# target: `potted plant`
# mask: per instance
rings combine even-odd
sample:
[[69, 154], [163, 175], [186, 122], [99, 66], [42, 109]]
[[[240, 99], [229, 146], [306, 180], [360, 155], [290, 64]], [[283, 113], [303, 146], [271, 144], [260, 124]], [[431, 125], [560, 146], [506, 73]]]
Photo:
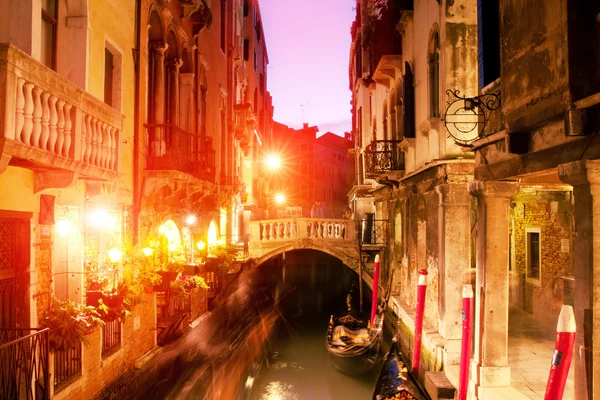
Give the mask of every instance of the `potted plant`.
[[65, 350], [74, 348], [80, 343], [87, 344], [87, 340], [86, 335], [90, 334], [96, 327], [104, 324], [96, 308], [71, 301], [62, 301], [54, 297], [52, 303], [49, 309], [44, 312], [40, 325], [44, 328], [49, 328], [49, 345], [54, 350]]
[[99, 300], [98, 308], [101, 312], [102, 317], [106, 319], [124, 318], [130, 316], [135, 306], [143, 301], [142, 294], [143, 289], [141, 285], [135, 285], [131, 282], [127, 280], [123, 280], [113, 287], [104, 298]]
[[171, 294], [172, 295], [179, 298], [186, 299], [192, 290], [196, 288], [201, 288], [208, 289], [208, 286], [205, 281], [202, 277], [195, 275], [182, 275], [175, 280], [170, 284]]
[[152, 293], [155, 287], [160, 285], [162, 281], [161, 275], [156, 272], [146, 269], [139, 271], [138, 277], [138, 281], [144, 288], [144, 292], [148, 294]]

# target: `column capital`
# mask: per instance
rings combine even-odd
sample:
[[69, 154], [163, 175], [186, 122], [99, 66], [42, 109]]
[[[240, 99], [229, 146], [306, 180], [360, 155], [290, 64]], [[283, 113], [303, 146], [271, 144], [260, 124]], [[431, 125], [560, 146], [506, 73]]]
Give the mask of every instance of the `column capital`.
[[165, 52], [168, 48], [169, 47], [167, 43], [162, 41], [155, 41], [149, 43], [149, 47], [151, 51], [153, 56], [158, 58], [163, 57]]
[[558, 165], [558, 174], [561, 181], [574, 186], [589, 184], [600, 184], [600, 160], [581, 160]]
[[470, 199], [469, 188], [467, 183], [447, 183], [436, 186], [435, 189], [439, 196], [439, 205], [466, 206], [470, 206]]
[[520, 185], [517, 181], [484, 181], [476, 180], [469, 183], [469, 192], [473, 197], [509, 198], [518, 193]]
[[183, 65], [183, 60], [179, 58], [175, 58], [167, 60], [166, 64], [168, 67], [176, 72], [178, 72], [180, 67]]

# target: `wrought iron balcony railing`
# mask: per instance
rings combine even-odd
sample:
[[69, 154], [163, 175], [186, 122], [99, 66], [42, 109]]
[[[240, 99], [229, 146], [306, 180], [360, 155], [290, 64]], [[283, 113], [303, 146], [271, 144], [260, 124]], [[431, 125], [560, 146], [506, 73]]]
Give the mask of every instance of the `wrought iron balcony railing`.
[[123, 115], [119, 112], [91, 95], [18, 49], [9, 44], [0, 44], [0, 104], [4, 104], [0, 112], [0, 173], [9, 161], [38, 171], [56, 169], [66, 170], [88, 178], [104, 180], [115, 179], [118, 174], [119, 162], [120, 133], [123, 123]]
[[212, 138], [208, 136], [191, 133], [171, 124], [146, 124], [145, 126], [149, 133], [150, 141], [150, 146], [146, 169], [151, 170], [174, 170], [193, 175], [196, 178], [212, 182], [215, 182], [215, 151], [212, 147]]
[[367, 175], [375, 175], [391, 171], [404, 171], [405, 167], [404, 154], [401, 149], [400, 146], [401, 141], [395, 140], [377, 140], [371, 142], [365, 149], [365, 169]]
[[366, 218], [367, 219], [360, 220], [358, 225], [359, 229], [359, 240], [362, 245], [387, 245], [387, 236], [388, 220], [378, 220]]
[[0, 399], [12, 399], [41, 400], [50, 399], [49, 352], [48, 329], [4, 329], [0, 330]]

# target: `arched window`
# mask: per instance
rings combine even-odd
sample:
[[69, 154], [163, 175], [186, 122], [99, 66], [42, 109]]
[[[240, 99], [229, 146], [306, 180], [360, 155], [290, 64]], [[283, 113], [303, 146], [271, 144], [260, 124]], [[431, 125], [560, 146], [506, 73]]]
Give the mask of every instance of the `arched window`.
[[301, 184], [300, 189], [300, 198], [303, 199], [307, 199], [308, 197], [308, 186], [305, 184]]
[[383, 111], [382, 122], [383, 140], [387, 140], [389, 139], [388, 134], [388, 107], [387, 100], [384, 104]]
[[300, 170], [301, 174], [305, 175], [308, 174], [308, 168], [307, 161], [305, 160], [301, 160], [300, 165]]
[[435, 30], [430, 41], [428, 61], [429, 65], [429, 76], [430, 106], [430, 117], [440, 117], [439, 102], [439, 33]]

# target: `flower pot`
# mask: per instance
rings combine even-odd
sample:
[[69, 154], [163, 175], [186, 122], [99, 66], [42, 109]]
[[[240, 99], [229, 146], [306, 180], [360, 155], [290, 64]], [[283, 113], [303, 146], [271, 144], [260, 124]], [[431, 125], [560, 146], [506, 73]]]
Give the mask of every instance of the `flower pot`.
[[102, 292], [98, 291], [92, 291], [88, 290], [86, 293], [86, 304], [89, 306], [98, 307], [99, 303], [99, 300], [103, 298], [103, 296]]
[[198, 271], [198, 266], [196, 265], [185, 265], [183, 269], [183, 275], [196, 275]]
[[117, 309], [121, 307], [123, 303], [123, 297], [119, 296], [115, 296], [111, 297], [103, 296], [102, 300], [105, 305], [112, 309]]
[[170, 283], [175, 280], [178, 274], [177, 272], [171, 271], [159, 271], [157, 272], [161, 277], [162, 279], [161, 284], [155, 286], [155, 290], [162, 292], [164, 292], [168, 291], [170, 287]]

